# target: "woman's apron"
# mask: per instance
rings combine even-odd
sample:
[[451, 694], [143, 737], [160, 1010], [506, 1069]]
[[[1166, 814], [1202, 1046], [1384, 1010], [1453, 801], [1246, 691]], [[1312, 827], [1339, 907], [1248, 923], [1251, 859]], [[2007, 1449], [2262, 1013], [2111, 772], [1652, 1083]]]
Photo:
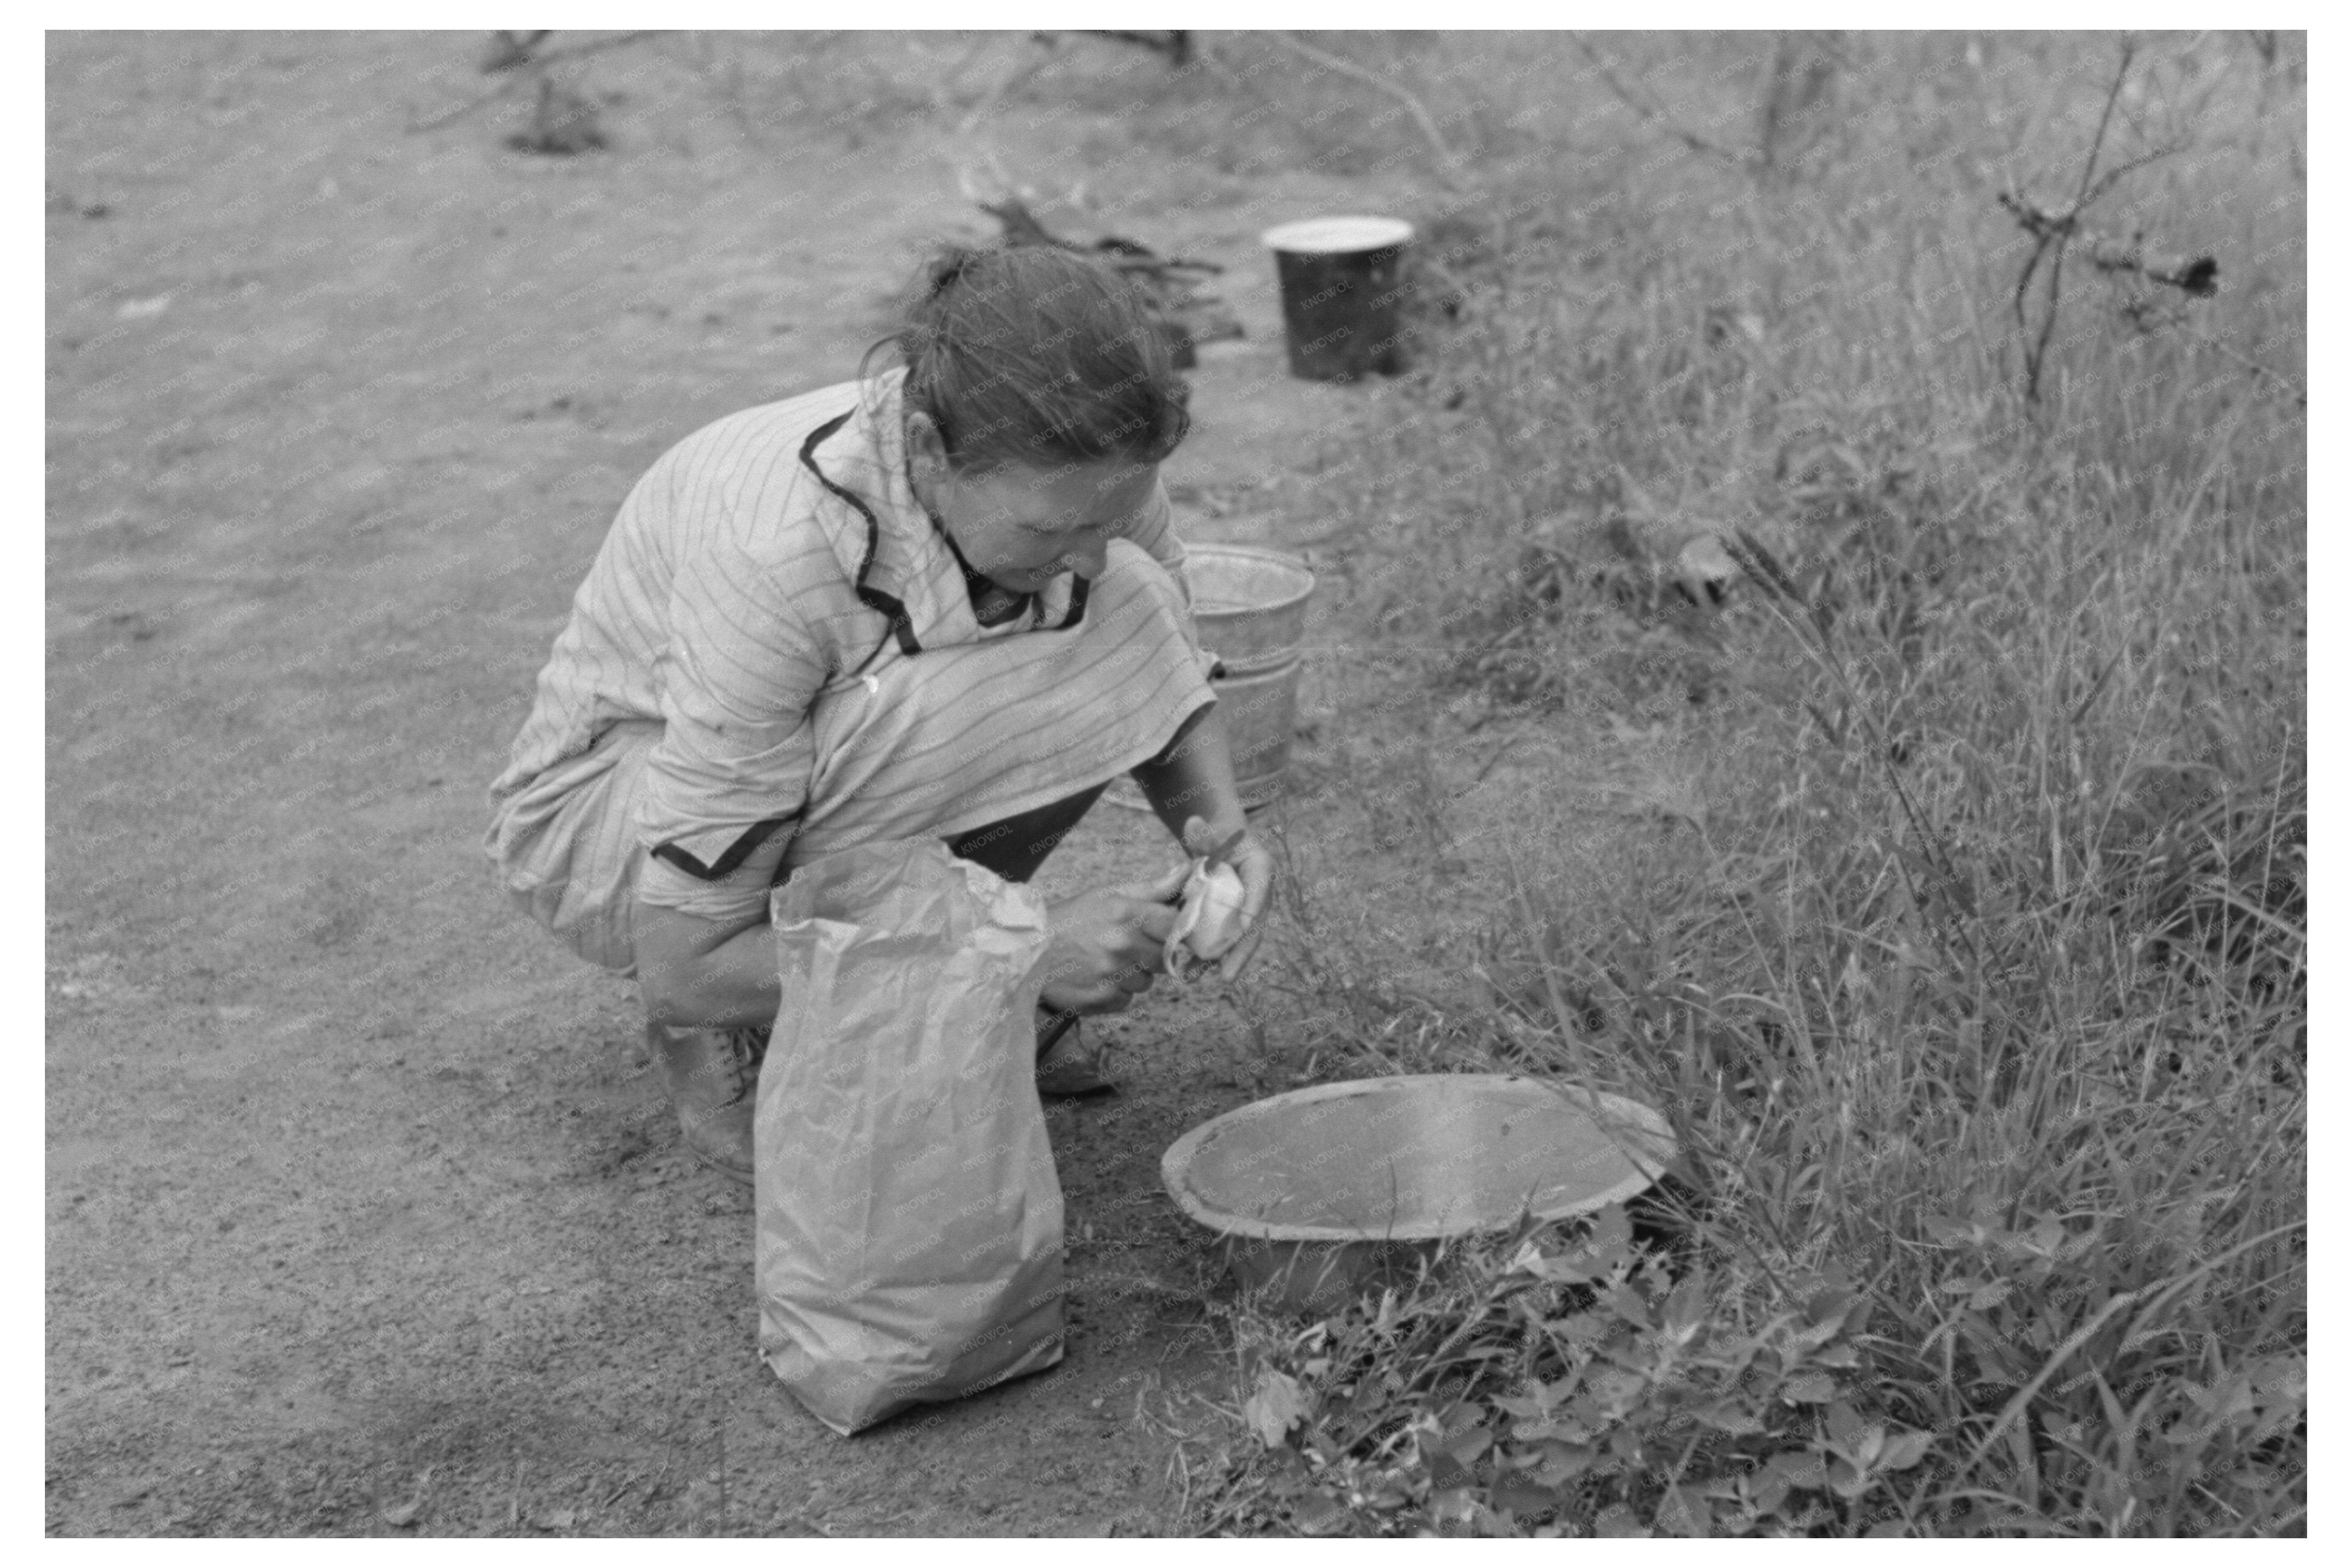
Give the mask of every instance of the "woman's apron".
[[[1024, 877], [1105, 784], [1166, 751], [1192, 715], [1214, 701], [1182, 594], [1160, 563], [1137, 545], [1113, 540], [1077, 624], [911, 652], [888, 635], [864, 666], [821, 689], [812, 708], [815, 756], [807, 799], [777, 861], [773, 880], [825, 855], [874, 841], [925, 836], [947, 839], [959, 854]], [[492, 835], [510, 897], [582, 956], [624, 975], [634, 974], [633, 902], [646, 853], [635, 836], [635, 805], [648, 755], [663, 732], [658, 721], [618, 722], [585, 752], [551, 770], [511, 800]]]

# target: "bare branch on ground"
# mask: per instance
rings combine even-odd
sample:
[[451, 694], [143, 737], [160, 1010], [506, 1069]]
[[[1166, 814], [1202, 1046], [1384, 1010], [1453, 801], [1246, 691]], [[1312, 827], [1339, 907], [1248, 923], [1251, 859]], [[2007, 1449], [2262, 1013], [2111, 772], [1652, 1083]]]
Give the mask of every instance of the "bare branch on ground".
[[1370, 85], [1398, 99], [1408, 110], [1437, 155], [1440, 178], [1448, 189], [1458, 190], [1463, 160], [1446, 144], [1433, 117], [1418, 97], [1408, 89], [1373, 71], [1284, 33], [1273, 32], [1265, 35], [1269, 40], [1332, 72]]
[[420, 121], [412, 117], [404, 131], [414, 135], [443, 128], [510, 94], [520, 85], [542, 79], [548, 66], [564, 59], [575, 58], [659, 37], [667, 29], [636, 31], [538, 52], [534, 49], [514, 61], [512, 69], [503, 68], [507, 78], [499, 86], [432, 119]]
[[958, 123], [954, 134], [960, 140], [970, 136], [1004, 97], [1041, 69], [1054, 52], [1055, 41], [1051, 34], [1031, 33], [1028, 43], [1040, 47], [1035, 53], [1027, 52], [997, 79]]
[[1717, 144], [1682, 125], [1658, 103], [1636, 90], [1617, 74], [1612, 66], [1576, 32], [1571, 30], [1566, 36], [1599, 73], [1612, 93], [1641, 117], [1698, 153], [1745, 170], [1752, 167], [1755, 162], [1749, 154]]
[[2041, 376], [2060, 310], [2063, 266], [2069, 243], [2080, 237], [2092, 246], [2092, 265], [2109, 271], [2130, 271], [2178, 287], [2197, 297], [2210, 296], [2217, 287], [2218, 265], [2212, 258], [2152, 258], [2141, 255], [2137, 239], [2121, 243], [2095, 234], [2080, 222], [2082, 215], [2113, 188], [2128, 173], [2181, 151], [2185, 143], [2176, 140], [2141, 153], [2099, 175], [2098, 162], [2118, 99], [2137, 55], [2137, 43], [2126, 33], [2121, 41], [2118, 64], [2088, 151], [2075, 197], [2062, 212], [2042, 208], [2021, 192], [2001, 192], [1997, 198], [2035, 241], [2019, 275], [2012, 304], [2021, 332], [2032, 332], [2027, 311], [2028, 291], [2046, 258], [2049, 267], [2041, 329], [2025, 349], [2025, 396], [2028, 404], [2038, 403]]

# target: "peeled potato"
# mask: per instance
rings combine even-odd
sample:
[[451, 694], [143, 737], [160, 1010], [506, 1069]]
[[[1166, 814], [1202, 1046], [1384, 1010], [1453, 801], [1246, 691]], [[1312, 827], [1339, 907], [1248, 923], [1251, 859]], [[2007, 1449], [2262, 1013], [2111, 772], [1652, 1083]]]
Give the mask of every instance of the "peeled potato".
[[1171, 975], [1181, 975], [1185, 952], [1202, 962], [1217, 959], [1235, 943], [1243, 933], [1241, 912], [1245, 897], [1241, 878], [1228, 865], [1209, 866], [1204, 858], [1197, 860], [1184, 888], [1178, 921], [1166, 947], [1166, 961]]
[[1244, 887], [1237, 873], [1228, 866], [1221, 865], [1206, 869], [1195, 924], [1186, 942], [1197, 956], [1209, 961], [1222, 956], [1243, 934], [1241, 915], [1244, 901]]

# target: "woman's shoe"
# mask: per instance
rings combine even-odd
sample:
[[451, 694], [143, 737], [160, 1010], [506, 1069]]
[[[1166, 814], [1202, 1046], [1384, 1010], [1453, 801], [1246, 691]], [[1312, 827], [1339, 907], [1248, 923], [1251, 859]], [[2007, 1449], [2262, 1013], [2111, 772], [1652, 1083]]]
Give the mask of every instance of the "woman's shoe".
[[753, 1180], [753, 1126], [759, 1071], [771, 1031], [759, 1027], [724, 1028], [673, 1027], [648, 1023], [646, 1035], [659, 1063], [688, 1152], [703, 1163], [746, 1184]]
[[1036, 1085], [1042, 1097], [1052, 1099], [1086, 1098], [1114, 1092], [1117, 1085], [1100, 1071], [1099, 1053], [1086, 1051], [1074, 1023], [1055, 1034], [1047, 1021], [1061, 1016], [1041, 1007], [1039, 1020], [1041, 1046], [1036, 1067]]

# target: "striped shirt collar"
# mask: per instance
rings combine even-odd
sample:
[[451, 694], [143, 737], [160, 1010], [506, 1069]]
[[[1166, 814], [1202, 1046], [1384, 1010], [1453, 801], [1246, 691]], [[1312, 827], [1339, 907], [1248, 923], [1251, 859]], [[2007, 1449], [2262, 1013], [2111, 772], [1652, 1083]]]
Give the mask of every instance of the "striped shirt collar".
[[805, 448], [805, 463], [836, 494], [842, 493], [871, 521], [833, 536], [836, 555], [867, 603], [889, 615], [883, 602], [903, 605], [911, 637], [922, 647], [968, 643], [1012, 630], [1074, 626], [1084, 616], [1086, 585], [1071, 573], [1055, 578], [1034, 596], [1027, 614], [985, 630], [979, 626], [957, 555], [916, 498], [907, 479], [900, 368], [855, 384], [858, 400], [846, 417]]

